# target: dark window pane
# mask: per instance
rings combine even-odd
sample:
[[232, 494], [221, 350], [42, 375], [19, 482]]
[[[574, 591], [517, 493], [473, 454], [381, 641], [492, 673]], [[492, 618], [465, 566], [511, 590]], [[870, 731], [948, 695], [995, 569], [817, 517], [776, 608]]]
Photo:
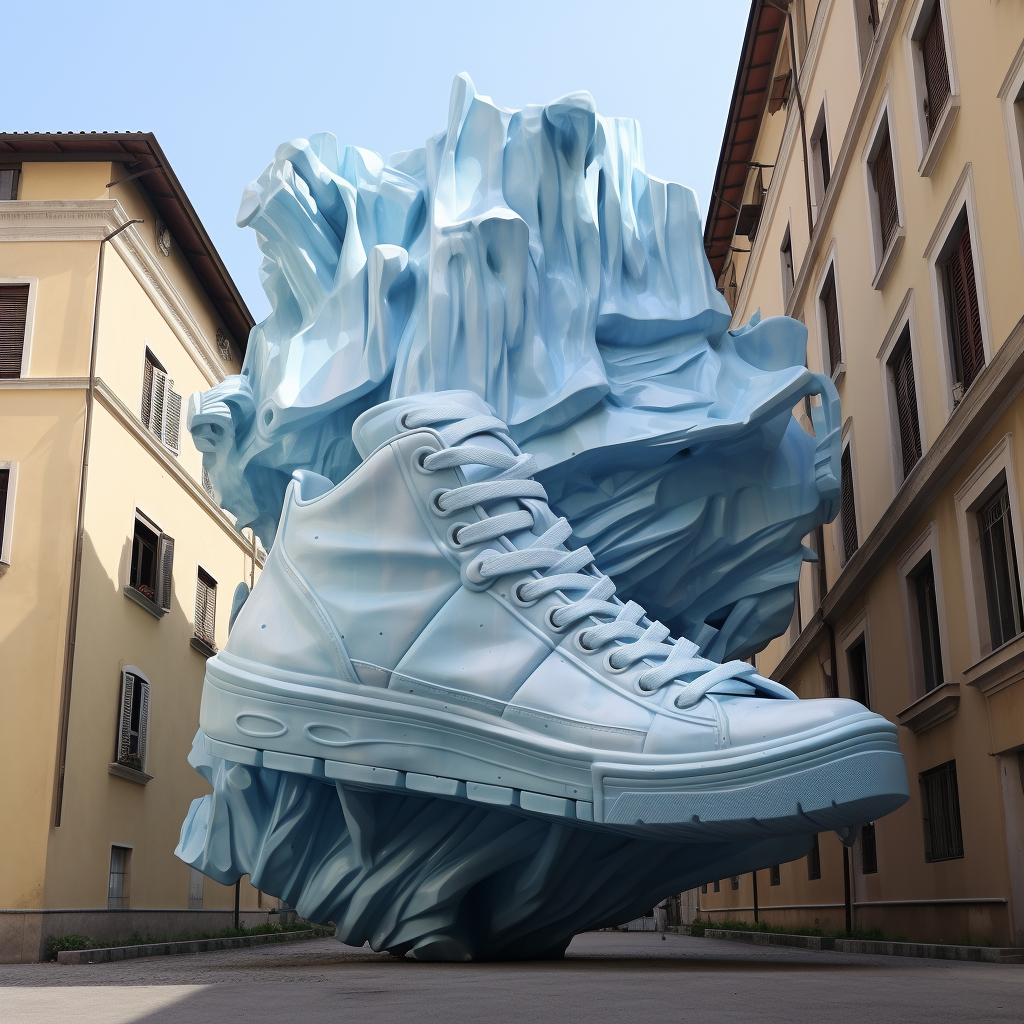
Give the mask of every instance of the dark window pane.
[[868, 874], [877, 873], [877, 853], [874, 823], [869, 823], [862, 826], [861, 833], [862, 863], [862, 874]]
[[899, 216], [891, 142], [888, 126], [886, 125], [878, 152], [873, 163], [874, 184], [877, 195], [879, 214], [879, 224], [883, 253], [887, 250], [899, 225]]
[[861, 703], [866, 707], [870, 707], [869, 696], [869, 683], [865, 641], [863, 637], [849, 648], [847, 653], [850, 677], [851, 698]]
[[999, 647], [1020, 633], [1022, 621], [1021, 598], [1007, 488], [1005, 484], [978, 512], [979, 534], [992, 647]]
[[930, 137], [933, 132], [950, 94], [950, 85], [940, 4], [936, 2], [930, 23], [922, 40], [921, 45], [927, 95], [924, 101], [927, 126]]
[[9, 468], [0, 469], [0, 556], [3, 556], [2, 546], [6, 522], [7, 502], [10, 473]]
[[830, 374], [834, 374], [842, 359], [840, 329], [834, 266], [829, 270], [821, 296], [821, 300], [824, 316], [829, 353], [830, 369]]
[[0, 289], [0, 378], [11, 379], [20, 378], [22, 364], [29, 292], [29, 285], [2, 285]]
[[965, 223], [953, 252], [946, 265], [946, 278], [950, 332], [953, 343], [953, 356], [956, 372], [965, 392], [986, 364], [980, 321], [980, 311], [973, 263], [972, 244], [968, 225]]
[[929, 554], [925, 564], [917, 574], [914, 581], [917, 601], [919, 630], [925, 687], [925, 691], [930, 691], [944, 682], [939, 633], [939, 625], [933, 565]]
[[808, 868], [808, 880], [815, 880], [821, 878], [821, 869], [819, 839], [817, 832], [812, 837], [812, 846], [807, 858]]
[[840, 527], [842, 532], [844, 554], [847, 561], [855, 553], [858, 547], [858, 537], [850, 449], [847, 445], [842, 454], [841, 463]]
[[157, 535], [140, 521], [136, 520], [133, 540], [132, 559], [129, 585], [151, 600], [155, 600], [156, 594], [157, 560], [157, 550], [158, 540]]
[[925, 848], [926, 861], [930, 862], [960, 858], [964, 856], [955, 761], [950, 761], [919, 775], [924, 818]]
[[731, 880], [731, 888], [734, 892], [739, 889], [739, 880], [738, 876], [732, 876], [730, 882]]
[[827, 130], [824, 126], [818, 141], [818, 153], [820, 161], [820, 166], [822, 182], [822, 200], [829, 184], [831, 172], [829, 147]]
[[890, 364], [896, 404], [904, 478], [908, 475], [922, 455], [922, 448], [917, 405], [912, 352], [908, 327], [897, 347]]
[[713, 885], [714, 892], [716, 893], [720, 892], [720, 880], [716, 880]]
[[780, 865], [774, 865], [769, 868], [770, 878], [770, 884], [773, 886], [780, 885]]
[[20, 175], [20, 170], [16, 168], [5, 168], [0, 170], [0, 201], [12, 201], [17, 200]]

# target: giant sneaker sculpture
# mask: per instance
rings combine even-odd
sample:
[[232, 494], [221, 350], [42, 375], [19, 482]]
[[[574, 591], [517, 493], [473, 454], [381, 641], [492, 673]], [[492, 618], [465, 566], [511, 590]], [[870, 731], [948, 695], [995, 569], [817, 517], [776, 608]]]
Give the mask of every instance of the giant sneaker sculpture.
[[214, 791], [191, 806], [177, 855], [224, 884], [243, 875], [315, 920], [333, 920], [343, 941], [433, 960], [558, 955], [577, 930], [625, 921], [670, 892], [801, 856], [815, 831], [834, 828], [844, 836], [908, 798], [894, 727], [849, 700], [803, 701], [741, 661], [789, 623], [805, 535], [836, 513], [840, 411], [833, 383], [804, 366], [805, 328], [783, 317], [728, 330], [730, 314], [709, 273], [693, 193], [646, 175], [636, 123], [598, 117], [587, 93], [517, 112], [500, 109], [458, 76], [445, 132], [387, 163], [325, 135], [287, 145], [245, 196], [238, 221], [256, 228], [273, 312], [251, 335], [243, 373], [190, 400], [188, 423], [221, 504], [271, 548], [257, 587], [237, 594], [228, 646], [208, 663], [200, 725], [190, 760]]

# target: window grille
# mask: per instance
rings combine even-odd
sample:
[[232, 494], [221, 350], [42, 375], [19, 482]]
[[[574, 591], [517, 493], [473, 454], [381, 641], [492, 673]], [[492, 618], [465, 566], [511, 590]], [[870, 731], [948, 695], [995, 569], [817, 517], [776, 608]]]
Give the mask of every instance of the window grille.
[[946, 277], [949, 312], [950, 332], [953, 338], [953, 353], [956, 372], [965, 393], [985, 365], [985, 356], [981, 327], [979, 303], [974, 268], [971, 237], [968, 224], [964, 223], [960, 236], [946, 265]]
[[842, 534], [844, 554], [845, 559], [849, 560], [858, 549], [858, 536], [850, 449], [848, 445], [843, 451], [841, 461], [840, 523]]
[[29, 293], [29, 285], [0, 285], [0, 379], [15, 379], [21, 377]]
[[817, 880], [821, 878], [821, 872], [820, 851], [818, 833], [812, 835], [812, 844], [811, 849], [807, 857], [808, 877], [809, 880]]
[[919, 776], [924, 817], [925, 849], [926, 861], [931, 862], [960, 858], [964, 856], [955, 759], [923, 773]]
[[978, 512], [979, 533], [992, 648], [1000, 646], [1022, 632], [1021, 596], [1007, 486], [1004, 482], [999, 490]]
[[108, 909], [128, 909], [130, 905], [129, 898], [129, 878], [130, 850], [123, 847], [111, 846], [111, 855], [108, 888]]
[[170, 611], [173, 567], [174, 539], [166, 534], [158, 532], [137, 516], [135, 523], [128, 585], [165, 612]]
[[942, 662], [934, 571], [930, 554], [914, 578], [925, 690], [927, 693], [944, 682]]
[[123, 668], [121, 674], [121, 692], [120, 696], [116, 763], [141, 772], [146, 771], [148, 733], [148, 723], [150, 696], [150, 683], [142, 674], [129, 668]]
[[168, 448], [176, 454], [179, 452], [182, 397], [173, 388], [174, 382], [148, 349], [145, 358], [141, 414], [144, 425]]
[[16, 168], [0, 168], [0, 201], [12, 201], [17, 200], [20, 177], [20, 169]]
[[830, 366], [830, 374], [834, 374], [842, 361], [841, 340], [834, 265], [829, 270], [820, 298], [823, 307]]
[[874, 188], [877, 194], [881, 243], [883, 253], [887, 251], [899, 225], [899, 215], [891, 141], [888, 123], [886, 123], [876, 157], [873, 163]]
[[195, 637], [211, 648], [215, 648], [216, 581], [205, 570], [200, 567], [197, 574], [195, 612]]
[[929, 137], [933, 134], [939, 118], [945, 107], [950, 94], [950, 84], [941, 11], [941, 5], [937, 0], [931, 19], [921, 42], [921, 47], [926, 89], [926, 95], [923, 102]]
[[861, 835], [862, 874], [870, 874], [877, 873], [877, 853], [875, 829], [875, 824], [871, 822], [862, 826]]
[[904, 480], [922, 456], [922, 449], [917, 404], [912, 351], [908, 327], [904, 332], [890, 363], [890, 368], [895, 397]]
[[847, 651], [850, 679], [851, 698], [868, 708], [870, 707], [869, 694], [869, 682], [865, 640], [862, 635]]

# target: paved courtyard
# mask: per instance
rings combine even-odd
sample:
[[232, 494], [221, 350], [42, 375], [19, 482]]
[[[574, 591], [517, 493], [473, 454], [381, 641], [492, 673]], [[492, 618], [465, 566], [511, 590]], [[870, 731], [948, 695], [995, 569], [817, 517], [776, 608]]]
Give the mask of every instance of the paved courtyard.
[[648, 933], [590, 933], [575, 938], [564, 961], [545, 963], [444, 965], [415, 963], [341, 945], [333, 939], [233, 951], [86, 966], [0, 965], [0, 1020], [7, 1024], [185, 1024], [189, 1022], [338, 1021], [347, 1024], [406, 1022], [617, 1022], [793, 1022], [957, 1022], [1024, 1022], [1024, 966], [1000, 966], [754, 947], [725, 941]]

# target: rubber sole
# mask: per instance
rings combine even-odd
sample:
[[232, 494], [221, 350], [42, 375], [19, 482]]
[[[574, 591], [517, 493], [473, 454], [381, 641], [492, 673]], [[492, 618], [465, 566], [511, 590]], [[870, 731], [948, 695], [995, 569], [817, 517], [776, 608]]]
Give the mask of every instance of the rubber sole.
[[449, 711], [424, 698], [333, 682], [330, 689], [309, 678], [283, 673], [275, 680], [250, 670], [241, 660], [222, 654], [208, 661], [200, 719], [208, 753], [228, 760], [365, 786], [467, 800], [611, 829], [631, 835], [687, 841], [754, 839], [843, 829], [881, 817], [903, 804], [910, 796], [894, 725], [868, 711], [836, 727], [816, 730], [766, 748], [747, 747], [683, 757], [602, 752], [540, 736], [483, 714]]

